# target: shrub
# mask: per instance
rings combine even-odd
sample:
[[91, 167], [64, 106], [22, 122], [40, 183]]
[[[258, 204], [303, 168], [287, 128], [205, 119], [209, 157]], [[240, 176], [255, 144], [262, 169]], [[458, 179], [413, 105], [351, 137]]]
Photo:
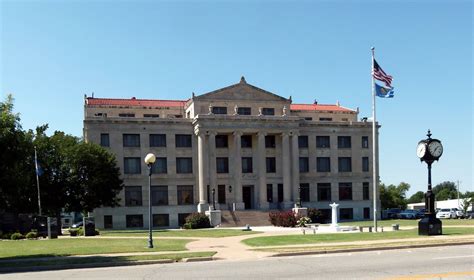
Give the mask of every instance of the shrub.
[[320, 210], [313, 208], [308, 208], [308, 216], [314, 224], [315, 223], [323, 223], [325, 222], [323, 218], [322, 212]]
[[0, 237], [3, 239], [11, 239], [11, 237], [12, 233], [5, 233]]
[[98, 229], [95, 229], [95, 235], [100, 235], [100, 233]]
[[17, 233], [13, 233], [11, 236], [11, 240], [18, 240], [23, 239], [26, 237], [20, 233], [16, 232]]
[[38, 233], [33, 231], [29, 232], [28, 232], [25, 237], [27, 239], [37, 239], [38, 237]]
[[306, 225], [307, 224], [311, 222], [311, 219], [308, 217], [301, 217], [301, 218], [297, 220], [297, 225], [300, 227], [305, 227]]
[[273, 211], [269, 213], [269, 220], [274, 226], [287, 227], [295, 227], [297, 223], [297, 220], [301, 217], [295, 215], [292, 210], [287, 210], [289, 211], [276, 212], [278, 211]]
[[209, 218], [206, 215], [202, 213], [193, 213], [188, 216], [187, 216], [185, 220], [187, 222], [182, 226], [186, 229], [194, 229], [205, 228], [209, 228], [211, 227]]
[[78, 229], [69, 229], [70, 236], [77, 236], [78, 234]]

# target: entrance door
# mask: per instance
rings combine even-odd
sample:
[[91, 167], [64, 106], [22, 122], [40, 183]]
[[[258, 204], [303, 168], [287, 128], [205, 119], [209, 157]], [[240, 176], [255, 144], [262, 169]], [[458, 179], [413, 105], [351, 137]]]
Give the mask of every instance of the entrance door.
[[252, 202], [253, 198], [252, 194], [253, 186], [249, 185], [245, 186], [242, 186], [242, 190], [243, 200], [245, 207], [245, 209], [252, 209]]

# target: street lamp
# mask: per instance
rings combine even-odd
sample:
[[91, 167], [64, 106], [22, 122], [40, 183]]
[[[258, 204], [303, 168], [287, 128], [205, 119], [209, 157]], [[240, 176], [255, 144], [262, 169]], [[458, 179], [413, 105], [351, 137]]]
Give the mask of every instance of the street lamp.
[[215, 201], [215, 190], [213, 187], [212, 192], [212, 196], [213, 210], [216, 210]]
[[147, 166], [149, 173], [148, 171], [149, 183], [149, 231], [148, 248], [153, 248], [152, 231], [152, 202], [151, 185], [152, 165], [155, 163], [156, 159], [155, 155], [152, 153], [148, 153], [150, 154], [147, 154], [144, 160]]

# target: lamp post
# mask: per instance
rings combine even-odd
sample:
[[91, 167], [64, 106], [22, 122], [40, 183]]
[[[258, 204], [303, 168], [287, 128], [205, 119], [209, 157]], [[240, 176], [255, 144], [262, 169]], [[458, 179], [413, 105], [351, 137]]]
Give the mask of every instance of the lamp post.
[[147, 166], [149, 173], [148, 171], [149, 185], [149, 202], [148, 200], [149, 208], [149, 231], [148, 248], [153, 248], [152, 229], [152, 220], [153, 222], [152, 215], [152, 202], [151, 185], [152, 165], [155, 163], [156, 159], [155, 155], [152, 153], [148, 153], [150, 154], [147, 154], [144, 160]]
[[301, 192], [301, 186], [299, 186], [298, 189], [298, 207], [302, 208]]

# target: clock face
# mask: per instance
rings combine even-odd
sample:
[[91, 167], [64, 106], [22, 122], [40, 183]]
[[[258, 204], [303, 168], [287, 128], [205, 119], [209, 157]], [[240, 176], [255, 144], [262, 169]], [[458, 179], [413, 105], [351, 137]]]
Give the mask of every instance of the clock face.
[[437, 158], [441, 156], [443, 152], [443, 148], [441, 143], [437, 141], [434, 141], [430, 143], [428, 148], [429, 152], [432, 156]]
[[426, 153], [426, 144], [424, 143], [419, 143], [417, 147], [417, 155], [419, 158], [423, 158]]

